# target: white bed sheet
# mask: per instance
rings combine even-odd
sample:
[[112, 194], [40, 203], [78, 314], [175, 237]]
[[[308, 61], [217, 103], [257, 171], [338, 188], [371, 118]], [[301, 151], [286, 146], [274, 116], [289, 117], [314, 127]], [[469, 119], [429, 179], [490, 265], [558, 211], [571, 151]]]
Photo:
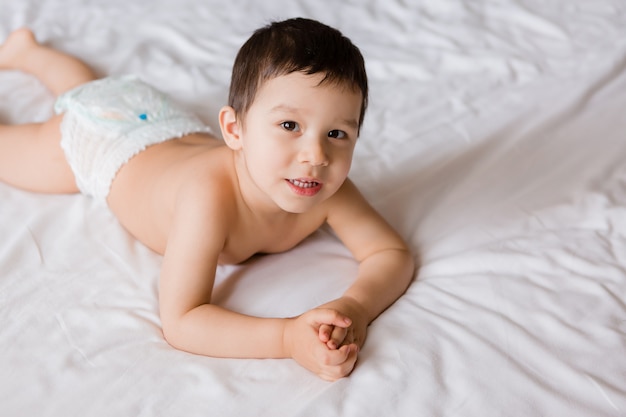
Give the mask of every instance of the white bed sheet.
[[[2, 0], [0, 4], [0, 39], [19, 26], [31, 26], [40, 40], [83, 58], [101, 74], [135, 73], [164, 90], [216, 128], [216, 112], [225, 103], [232, 62], [239, 46], [253, 30], [271, 20], [297, 16], [313, 17], [339, 28], [361, 48], [366, 58], [371, 87], [371, 102], [350, 177], [410, 243], [421, 266], [406, 294], [370, 326], [369, 336], [353, 375], [333, 383], [324, 382], [289, 360], [231, 360], [200, 357], [173, 350], [162, 338], [157, 307], [157, 284], [160, 258], [132, 239], [105, 208], [82, 196], [49, 196], [26, 193], [0, 184], [0, 415], [5, 416], [541, 416], [626, 416], [626, 28], [626, 4], [621, 0], [507, 0], [271, 1], [160, 0], [156, 1]], [[238, 311], [265, 316], [292, 316], [339, 295], [353, 279], [356, 266], [345, 249], [328, 230], [319, 231], [290, 253], [256, 258], [243, 265], [219, 268], [215, 302]], [[50, 115], [53, 98], [37, 82], [21, 74], [0, 71], [0, 123], [38, 121]]]

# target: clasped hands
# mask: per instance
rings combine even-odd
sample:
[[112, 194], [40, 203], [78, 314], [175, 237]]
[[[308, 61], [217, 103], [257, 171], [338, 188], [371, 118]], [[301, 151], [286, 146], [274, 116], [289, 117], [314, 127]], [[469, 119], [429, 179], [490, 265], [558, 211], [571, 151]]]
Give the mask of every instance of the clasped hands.
[[364, 309], [353, 299], [342, 297], [311, 310], [297, 317], [289, 319], [286, 324], [284, 334], [284, 343], [289, 355], [301, 365], [326, 380], [333, 381], [350, 374], [355, 366], [359, 351], [365, 341], [368, 323]]

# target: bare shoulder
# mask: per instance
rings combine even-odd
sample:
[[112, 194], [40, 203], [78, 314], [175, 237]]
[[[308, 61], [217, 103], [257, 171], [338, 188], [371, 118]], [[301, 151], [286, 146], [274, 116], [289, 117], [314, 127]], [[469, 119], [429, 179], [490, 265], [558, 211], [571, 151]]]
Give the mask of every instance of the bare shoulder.
[[[186, 145], [175, 140], [148, 149], [135, 157], [121, 169], [113, 185], [108, 201], [110, 207], [127, 230], [139, 240], [154, 250], [163, 254], [168, 243], [175, 222], [182, 218], [211, 213], [223, 214], [228, 212], [224, 210], [220, 211], [217, 207], [225, 207], [229, 200], [228, 190], [233, 188], [229, 183], [228, 165], [223, 154], [223, 148]], [[209, 216], [194, 221], [210, 221]]]
[[403, 240], [382, 216], [371, 206], [352, 182], [348, 178], [337, 193], [327, 201], [327, 222], [341, 240], [351, 251], [357, 260], [361, 260], [371, 254], [384, 249], [399, 249], [406, 250], [406, 245]]
[[215, 267], [213, 263], [205, 264], [211, 257], [216, 262], [228, 239], [233, 218], [236, 209], [234, 201], [232, 188], [229, 184], [228, 176], [223, 174], [216, 174], [210, 170], [199, 169], [187, 171], [196, 175], [189, 175], [181, 184], [175, 195], [165, 246], [165, 254], [168, 259], [176, 259], [177, 268], [183, 268], [183, 264], [194, 265], [198, 268], [202, 269]]
[[329, 223], [338, 217], [359, 215], [360, 214], [366, 214], [373, 209], [360, 192], [354, 183], [348, 178], [344, 182], [337, 192], [325, 202], [325, 210], [326, 208]]
[[206, 160], [190, 161], [189, 166], [183, 170], [183, 174], [179, 181], [179, 186], [174, 196], [173, 213], [173, 218], [178, 218], [179, 222], [194, 222], [199, 226], [211, 224], [213, 226], [228, 224], [236, 210], [236, 192], [233, 178], [229, 173], [227, 167], [215, 158], [207, 158]]

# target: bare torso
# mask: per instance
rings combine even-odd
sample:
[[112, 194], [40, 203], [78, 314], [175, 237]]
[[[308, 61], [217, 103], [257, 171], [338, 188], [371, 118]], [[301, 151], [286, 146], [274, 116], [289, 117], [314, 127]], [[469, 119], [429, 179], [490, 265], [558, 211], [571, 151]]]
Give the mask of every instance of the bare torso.
[[[247, 208], [239, 193], [231, 150], [221, 141], [204, 134], [194, 134], [152, 146], [134, 157], [120, 169], [113, 183], [107, 201], [110, 208], [125, 228], [140, 241], [158, 253], [164, 254], [179, 191], [187, 182], [195, 179], [206, 182], [206, 187], [221, 187], [224, 195], [228, 196], [224, 209], [234, 213], [225, 244], [219, 259], [220, 263], [238, 264], [258, 252], [268, 253], [281, 252], [293, 247], [318, 228], [325, 221], [321, 216], [311, 213], [305, 215], [285, 214], [278, 222], [259, 218]], [[198, 198], [203, 198], [201, 193]]]

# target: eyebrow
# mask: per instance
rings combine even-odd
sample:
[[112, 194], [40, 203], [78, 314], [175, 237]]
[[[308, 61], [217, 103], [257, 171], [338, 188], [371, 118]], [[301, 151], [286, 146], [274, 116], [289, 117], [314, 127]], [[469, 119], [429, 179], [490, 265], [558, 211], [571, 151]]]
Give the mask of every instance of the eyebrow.
[[298, 109], [294, 107], [286, 105], [280, 104], [282, 105], [278, 105], [270, 109], [271, 114], [272, 113], [277, 112], [298, 112]]
[[341, 119], [340, 122], [344, 123], [350, 127], [356, 129], [358, 129], [358, 122], [354, 119]]
[[[281, 104], [270, 109], [270, 113], [284, 112], [291, 113], [298, 113], [300, 112], [298, 108], [287, 105]], [[339, 122], [348, 126], [355, 129], [358, 129], [358, 121], [350, 118], [351, 119], [340, 119]]]

